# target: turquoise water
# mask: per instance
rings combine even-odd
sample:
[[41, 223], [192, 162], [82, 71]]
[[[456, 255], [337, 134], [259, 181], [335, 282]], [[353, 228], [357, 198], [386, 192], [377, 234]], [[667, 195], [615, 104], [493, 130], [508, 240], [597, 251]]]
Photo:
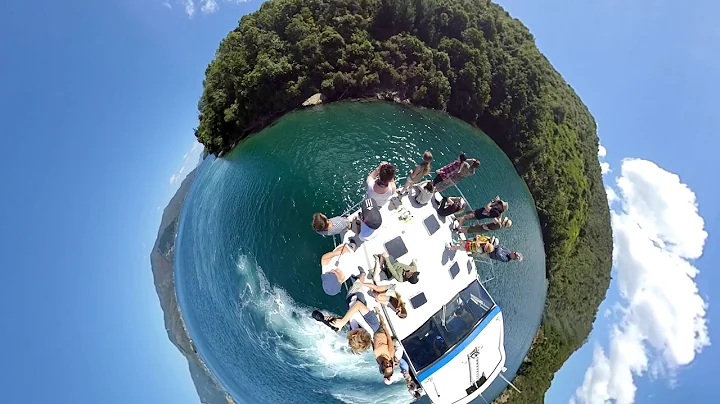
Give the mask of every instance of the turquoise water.
[[[486, 135], [460, 121], [435, 112], [382, 103], [343, 102], [292, 113], [239, 145], [226, 159], [206, 158], [184, 204], [178, 232], [175, 257], [176, 287], [182, 314], [200, 355], [233, 398], [240, 403], [334, 403], [411, 402], [403, 382], [385, 387], [375, 365], [372, 353], [352, 355], [346, 347], [346, 340], [308, 317], [313, 308], [341, 313], [346, 309], [343, 296], [327, 296], [321, 291], [319, 257], [333, 248], [333, 239], [317, 236], [310, 227], [312, 213], [339, 214], [362, 197], [364, 177], [382, 160], [394, 162], [403, 177], [427, 149], [434, 153], [434, 170], [454, 159], [460, 151], [481, 160], [479, 172], [459, 185], [472, 206], [481, 206], [497, 194], [509, 201], [514, 226], [494, 233], [504, 244], [525, 254], [524, 262], [479, 266], [485, 278], [496, 276], [486, 286], [504, 312], [508, 376], [513, 376], [524, 358], [540, 323], [546, 294], [545, 263], [541, 232], [531, 196], [509, 160]], [[484, 395], [489, 402], [502, 392], [505, 384], [497, 380]]]

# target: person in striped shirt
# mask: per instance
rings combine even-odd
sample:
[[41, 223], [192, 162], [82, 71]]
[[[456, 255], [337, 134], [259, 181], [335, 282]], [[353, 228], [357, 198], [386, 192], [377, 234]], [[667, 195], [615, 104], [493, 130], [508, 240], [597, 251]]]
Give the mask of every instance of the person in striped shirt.
[[323, 236], [331, 236], [340, 234], [351, 227], [351, 221], [344, 217], [338, 216], [328, 219], [327, 216], [321, 213], [314, 213], [312, 221], [312, 228], [319, 234]]

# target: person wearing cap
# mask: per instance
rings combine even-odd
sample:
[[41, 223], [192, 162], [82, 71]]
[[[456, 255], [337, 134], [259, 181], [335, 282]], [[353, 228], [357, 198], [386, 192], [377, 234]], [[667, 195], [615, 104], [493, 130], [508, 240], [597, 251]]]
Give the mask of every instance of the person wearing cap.
[[463, 198], [459, 197], [444, 197], [438, 206], [437, 210], [438, 216], [445, 217], [457, 213], [461, 212], [466, 206], [466, 202]]
[[[347, 273], [342, 270], [339, 265], [343, 255], [350, 255], [354, 252], [348, 245], [344, 244], [334, 249], [334, 250], [323, 255], [321, 259], [321, 266], [323, 270], [321, 277], [323, 289], [327, 295], [335, 295], [339, 293], [342, 285], [350, 276], [359, 274], [359, 272], [353, 273]], [[351, 264], [344, 267], [352, 268], [357, 271]]]
[[359, 236], [360, 240], [366, 240], [370, 239], [375, 235], [375, 231], [381, 227], [382, 223], [382, 217], [380, 211], [380, 204], [372, 198], [365, 197], [361, 203], [361, 219], [360, 232]]
[[496, 218], [501, 218], [504, 213], [506, 213], [509, 208], [509, 204], [501, 199], [498, 195], [495, 198], [482, 208], [475, 209], [474, 211], [469, 213], [458, 219], [459, 223], [461, 227], [465, 220], [471, 219], [475, 219], [479, 220], [485, 218], [491, 219]]
[[523, 256], [520, 252], [512, 251], [502, 246], [498, 246], [488, 255], [491, 259], [503, 262], [515, 261], [519, 261], [519, 262], [523, 260]]
[[412, 284], [416, 284], [419, 280], [419, 272], [417, 269], [417, 262], [414, 258], [410, 265], [405, 264], [398, 262], [392, 263], [388, 254], [384, 253], [381, 255], [375, 255], [375, 265], [373, 269], [373, 280], [377, 285], [380, 281], [380, 273], [383, 268], [388, 278], [393, 278], [399, 282], [409, 282]]
[[488, 254], [494, 252], [494, 247], [492, 238], [485, 236], [478, 236], [473, 239], [467, 240], [457, 240], [454, 242], [446, 244], [446, 248], [451, 251], [456, 251], [460, 249], [468, 253], [475, 254]]
[[396, 170], [392, 164], [387, 162], [382, 162], [378, 167], [369, 174], [366, 180], [366, 194], [368, 198], [375, 200], [380, 207], [384, 206], [396, 192], [396, 185], [394, 181], [394, 177]]
[[459, 231], [463, 233], [471, 233], [471, 234], [498, 230], [504, 228], [508, 228], [512, 226], [512, 221], [507, 217], [501, 219], [499, 218], [493, 218], [492, 222], [473, 225], [459, 228]]

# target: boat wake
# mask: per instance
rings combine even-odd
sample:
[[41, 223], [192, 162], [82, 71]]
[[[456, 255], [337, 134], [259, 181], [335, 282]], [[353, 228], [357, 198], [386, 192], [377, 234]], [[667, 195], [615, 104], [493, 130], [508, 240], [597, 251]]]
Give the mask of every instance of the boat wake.
[[310, 317], [314, 308], [300, 306], [284, 289], [269, 284], [263, 271], [254, 260], [243, 254], [236, 259], [237, 274], [242, 285], [236, 310], [236, 316], [249, 335], [253, 335], [256, 342], [267, 355], [280, 366], [293, 368], [297, 374], [292, 378], [305, 374], [302, 383], [317, 393], [328, 394], [340, 401], [352, 404], [374, 403], [380, 401], [391, 403], [406, 403], [412, 401], [406, 389], [401, 375], [397, 371], [394, 380], [394, 385], [389, 388], [383, 384], [371, 351], [358, 355], [351, 354], [344, 333], [336, 333]]

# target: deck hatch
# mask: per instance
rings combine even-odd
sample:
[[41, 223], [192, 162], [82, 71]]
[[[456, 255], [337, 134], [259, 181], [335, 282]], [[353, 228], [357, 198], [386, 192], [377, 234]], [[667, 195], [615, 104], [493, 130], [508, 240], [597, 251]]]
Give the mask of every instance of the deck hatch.
[[427, 299], [424, 293], [422, 292], [410, 298], [410, 302], [413, 308], [416, 309], [427, 303]]
[[423, 222], [425, 227], [428, 232], [428, 234], [432, 236], [436, 231], [440, 229], [440, 224], [437, 220], [435, 216], [431, 214], [431, 215], [426, 218]]
[[451, 278], [454, 279], [459, 274], [460, 270], [459, 264], [456, 262], [450, 267], [449, 271]]
[[396, 259], [400, 258], [408, 252], [408, 250], [402, 238], [399, 236], [385, 243], [386, 250], [390, 256]]

